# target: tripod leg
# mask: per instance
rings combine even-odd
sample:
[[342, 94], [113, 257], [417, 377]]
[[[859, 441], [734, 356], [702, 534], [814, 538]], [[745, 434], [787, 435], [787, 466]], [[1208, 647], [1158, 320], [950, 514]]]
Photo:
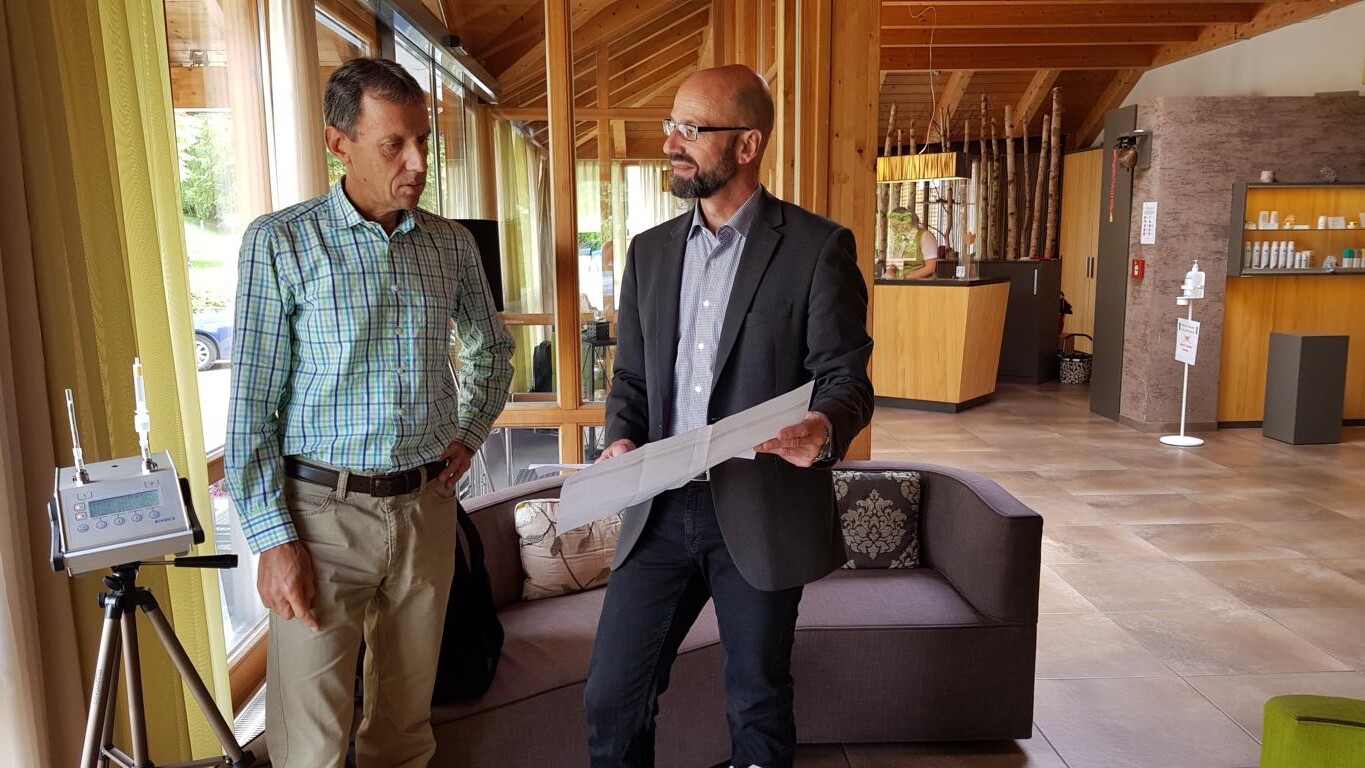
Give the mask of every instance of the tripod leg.
[[116, 633], [120, 619], [118, 606], [107, 606], [95, 672], [82, 756], [81, 768], [95, 768], [103, 744], [99, 740], [105, 732], [104, 720], [108, 709], [108, 699], [113, 697], [110, 688], [117, 682], [112, 679], [117, 673], [116, 654]]
[[[111, 658], [111, 684], [106, 687], [105, 697], [107, 701], [100, 745], [106, 748], [113, 747], [113, 732], [116, 715], [116, 708], [117, 692], [116, 677], [121, 655], [121, 637], [119, 633], [114, 633], [113, 638], [114, 649]], [[109, 759], [102, 750], [98, 755], [95, 768], [108, 768]]]
[[242, 761], [243, 753], [236, 740], [236, 736], [231, 730], [178, 639], [157, 605], [153, 604], [149, 607], [144, 606], [144, 611], [185, 683], [194, 696], [208, 723], [224, 748], [226, 754], [235, 764]]
[[130, 610], [123, 614], [122, 630], [123, 660], [134, 765], [138, 768], [150, 765], [148, 754], [146, 725], [140, 673], [140, 661], [136, 622], [136, 611]]

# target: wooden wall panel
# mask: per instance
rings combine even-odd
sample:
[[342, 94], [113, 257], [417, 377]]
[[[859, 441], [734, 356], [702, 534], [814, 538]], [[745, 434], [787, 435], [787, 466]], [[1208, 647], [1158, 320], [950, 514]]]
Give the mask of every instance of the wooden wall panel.
[[1310, 276], [1267, 276], [1228, 278], [1223, 333], [1221, 372], [1219, 383], [1218, 421], [1223, 422], [1262, 421], [1263, 415], [1269, 334], [1273, 331], [1338, 333], [1350, 336], [1344, 413], [1345, 419], [1365, 419], [1365, 313], [1360, 311], [1361, 297], [1365, 295], [1365, 275]]
[[[1060, 220], [1060, 257], [1062, 269], [1062, 290], [1073, 309], [1073, 314], [1066, 319], [1064, 329], [1069, 333], [1083, 333], [1093, 336], [1095, 305], [1094, 261], [1098, 256], [1100, 207], [1103, 199], [1102, 186], [1104, 151], [1099, 149], [1067, 154], [1064, 158]], [[1077, 349], [1093, 353], [1093, 345], [1087, 339], [1077, 339]]]

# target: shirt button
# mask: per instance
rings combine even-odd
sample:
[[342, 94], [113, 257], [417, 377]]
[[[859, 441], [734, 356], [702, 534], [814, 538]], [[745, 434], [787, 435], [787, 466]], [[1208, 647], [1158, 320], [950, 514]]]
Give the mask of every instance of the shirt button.
[[704, 350], [706, 347], [705, 343], [698, 343], [696, 347], [700, 350]]
[[705, 300], [702, 302], [702, 306], [706, 308], [709, 308], [710, 304], [709, 300]]
[[694, 392], [699, 393], [702, 391], [702, 387], [699, 385], [693, 387]]
[[391, 289], [395, 294], [399, 292], [400, 288], [397, 284], [393, 284], [392, 286], [391, 284]]
[[398, 408], [396, 413], [399, 418], [401, 418], [405, 416], [405, 409], [400, 407], [401, 408]]

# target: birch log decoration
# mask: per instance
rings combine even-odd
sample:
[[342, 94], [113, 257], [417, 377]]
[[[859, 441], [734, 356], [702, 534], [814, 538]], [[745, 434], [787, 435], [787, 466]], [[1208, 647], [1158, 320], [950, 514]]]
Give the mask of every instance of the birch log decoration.
[[1028, 126], [1024, 125], [1021, 130], [1022, 136], [1022, 201], [1020, 235], [1021, 241], [1019, 253], [1019, 258], [1030, 258], [1034, 250], [1030, 238], [1030, 230], [1032, 218], [1032, 188], [1030, 179]]
[[[891, 185], [890, 190], [890, 200], [888, 204], [888, 211], [893, 210], [901, 205], [902, 191], [903, 183], [898, 181]], [[899, 127], [896, 131], [896, 135], [895, 156], [903, 154], [904, 147], [902, 143], [903, 139], [903, 133]], [[913, 122], [910, 127], [913, 132]]]
[[991, 258], [1004, 258], [1001, 249], [1001, 200], [1003, 193], [1001, 174], [1001, 136], [995, 132], [995, 117], [991, 117]]
[[983, 93], [981, 101], [980, 143], [981, 153], [979, 168], [978, 191], [979, 202], [978, 211], [978, 228], [977, 239], [979, 258], [984, 259], [989, 258], [988, 250], [990, 229], [990, 192], [989, 188], [990, 166], [989, 146], [987, 142], [987, 116], [988, 104], [987, 97]]
[[1057, 258], [1056, 249], [1059, 214], [1059, 186], [1061, 150], [1061, 116], [1062, 112], [1060, 87], [1055, 87], [1052, 91], [1053, 102], [1052, 109], [1049, 191], [1048, 200], [1047, 243], [1044, 258], [1051, 259]]
[[1045, 114], [1043, 118], [1041, 144], [1039, 156], [1036, 186], [1033, 203], [1032, 226], [1030, 236], [1029, 258], [1035, 260], [1039, 259], [1040, 237], [1043, 225], [1043, 205], [1046, 175], [1044, 171], [1049, 156], [1051, 115]]
[[1004, 136], [1006, 175], [1006, 188], [1005, 192], [1007, 217], [1006, 244], [1006, 260], [1018, 260], [1018, 228], [1016, 164], [1013, 141], [1013, 107], [1007, 104], [1004, 109]]
[[[882, 260], [888, 259], [889, 228], [888, 223], [888, 216], [890, 209], [890, 200], [891, 184], [878, 184], [877, 252]], [[887, 158], [891, 157], [891, 150], [897, 105], [893, 102], [890, 108], [890, 115], [883, 148], [883, 157]]]

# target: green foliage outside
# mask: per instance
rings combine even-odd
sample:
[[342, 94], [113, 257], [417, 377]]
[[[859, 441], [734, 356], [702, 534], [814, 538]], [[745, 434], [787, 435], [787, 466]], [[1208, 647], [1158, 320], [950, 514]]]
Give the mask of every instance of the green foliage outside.
[[580, 249], [585, 246], [589, 246], [591, 252], [601, 252], [603, 245], [603, 238], [600, 232], [579, 232], [577, 241]]
[[230, 119], [226, 113], [182, 112], [175, 115], [176, 133], [178, 139], [183, 213], [186, 219], [198, 222], [211, 229], [220, 229], [229, 213], [233, 197], [232, 179], [233, 175], [232, 141]]

